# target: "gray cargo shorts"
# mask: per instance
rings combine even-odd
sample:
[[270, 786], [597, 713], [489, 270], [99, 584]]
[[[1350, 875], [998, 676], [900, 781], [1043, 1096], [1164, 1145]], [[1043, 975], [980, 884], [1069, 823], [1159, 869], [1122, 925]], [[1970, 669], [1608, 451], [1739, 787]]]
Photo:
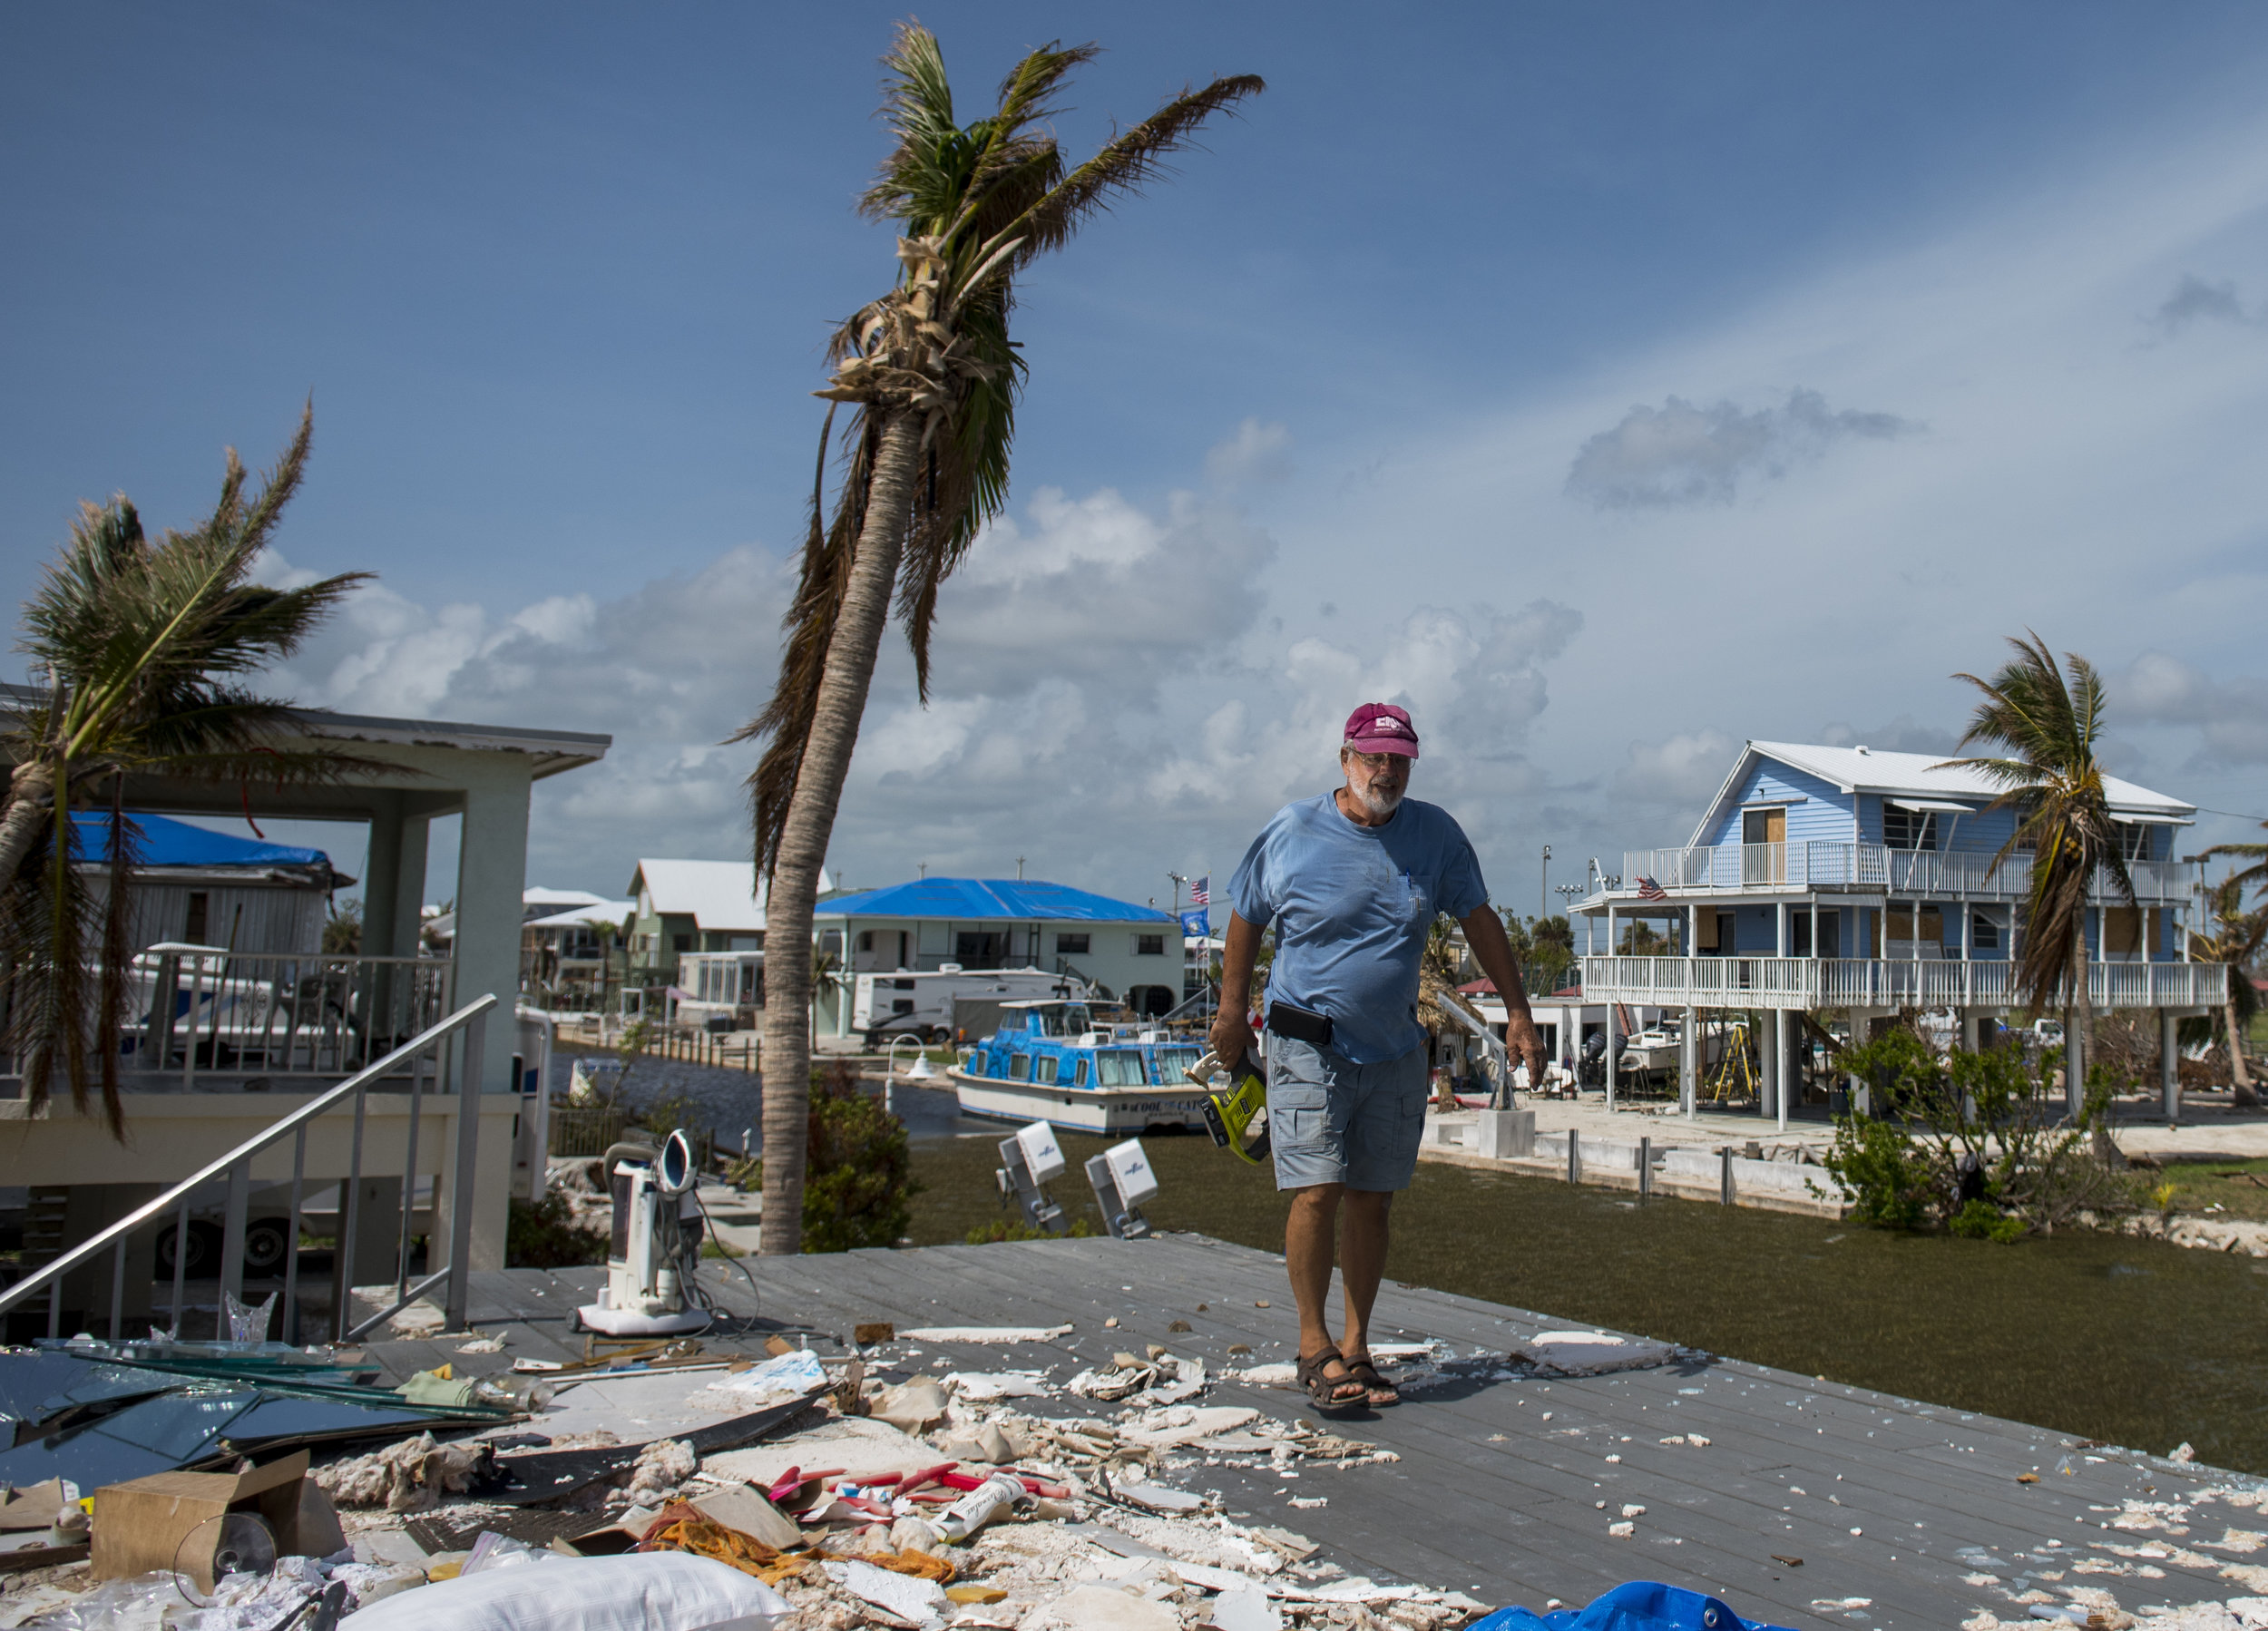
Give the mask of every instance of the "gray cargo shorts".
[[1268, 1125], [1277, 1188], [1286, 1191], [1334, 1183], [1364, 1191], [1399, 1191], [1408, 1187], [1414, 1170], [1430, 1093], [1423, 1042], [1393, 1060], [1358, 1065], [1326, 1049], [1270, 1032], [1267, 1040]]

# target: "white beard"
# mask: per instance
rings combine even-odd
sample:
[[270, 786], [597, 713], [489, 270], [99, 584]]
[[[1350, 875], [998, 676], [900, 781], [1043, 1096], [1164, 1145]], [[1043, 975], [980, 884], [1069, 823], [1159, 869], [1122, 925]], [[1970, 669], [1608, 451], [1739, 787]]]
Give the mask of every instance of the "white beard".
[[1376, 820], [1383, 821], [1391, 817], [1397, 810], [1407, 792], [1383, 794], [1366, 787], [1357, 786], [1350, 783], [1348, 791], [1364, 812]]

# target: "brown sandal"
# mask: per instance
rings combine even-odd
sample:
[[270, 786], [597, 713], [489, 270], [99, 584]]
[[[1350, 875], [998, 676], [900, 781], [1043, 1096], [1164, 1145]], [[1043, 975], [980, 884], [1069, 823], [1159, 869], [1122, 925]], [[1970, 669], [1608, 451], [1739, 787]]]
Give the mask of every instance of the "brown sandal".
[[1387, 1408], [1399, 1403], [1402, 1400], [1397, 1386], [1379, 1372], [1371, 1358], [1366, 1353], [1363, 1358], [1343, 1360], [1348, 1374], [1365, 1388], [1367, 1404], [1373, 1409]]
[[[1364, 1407], [1369, 1390], [1349, 1371], [1338, 1379], [1325, 1374], [1331, 1362], [1345, 1363], [1334, 1346], [1327, 1346], [1314, 1356], [1298, 1358], [1295, 1367], [1296, 1380], [1306, 1389], [1311, 1403], [1318, 1411], [1335, 1413]], [[1345, 1394], [1343, 1390], [1356, 1389], [1353, 1395]]]

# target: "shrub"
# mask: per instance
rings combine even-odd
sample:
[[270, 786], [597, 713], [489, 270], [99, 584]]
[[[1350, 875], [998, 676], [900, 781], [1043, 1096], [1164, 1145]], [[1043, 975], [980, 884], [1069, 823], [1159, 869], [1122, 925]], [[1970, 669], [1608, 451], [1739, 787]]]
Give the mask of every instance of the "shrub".
[[[971, 1228], [966, 1236], [966, 1243], [973, 1245], [1054, 1238], [1045, 1231], [1035, 1227], [1021, 1216], [1004, 1215]], [[1074, 1219], [1066, 1234], [1066, 1237], [1080, 1238], [1092, 1237], [1101, 1233], [1090, 1219], [1082, 1216]]]
[[850, 1067], [839, 1063], [823, 1071], [815, 1071], [810, 1100], [803, 1217], [803, 1250], [812, 1253], [893, 1246], [911, 1225], [910, 1199], [921, 1187], [912, 1180], [907, 1135], [904, 1122], [885, 1108], [879, 1098], [862, 1091]]
[[1972, 1197], [1950, 1219], [1949, 1229], [1957, 1236], [2009, 1243], [2022, 1237], [2028, 1230], [2022, 1218], [2003, 1212], [1988, 1201]]
[[2008, 1240], [2077, 1220], [2082, 1213], [2106, 1216], [2135, 1210], [2142, 1199], [2139, 1185], [2094, 1149], [2116, 1081], [2109, 1071], [2091, 1071], [2079, 1118], [2066, 1121], [2061, 1096], [2048, 1090], [2061, 1062], [2060, 1050], [2048, 1050], [2035, 1068], [2019, 1048], [1952, 1049], [1941, 1060], [1912, 1030], [1901, 1026], [1842, 1055], [1840, 1065], [1871, 1085], [1869, 1111], [1836, 1117], [1834, 1138], [1822, 1163], [1852, 1197], [1853, 1220], [1875, 1226], [1908, 1229], [1943, 1226], [1965, 1237]]
[[552, 1269], [604, 1264], [610, 1245], [608, 1236], [576, 1225], [565, 1196], [553, 1191], [534, 1203], [515, 1197], [509, 1202], [506, 1266]]

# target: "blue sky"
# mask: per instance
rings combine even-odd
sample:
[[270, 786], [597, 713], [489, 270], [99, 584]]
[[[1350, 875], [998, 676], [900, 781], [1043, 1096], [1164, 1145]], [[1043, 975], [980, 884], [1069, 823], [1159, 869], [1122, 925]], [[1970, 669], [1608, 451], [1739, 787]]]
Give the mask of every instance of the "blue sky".
[[[1031, 364], [1010, 512], [949, 601], [935, 705], [916, 714], [904, 660], [885, 663], [833, 858], [855, 883], [1014, 867], [1147, 898], [1171, 871], [1226, 870], [1266, 811], [1327, 774], [1335, 720], [1367, 694], [1407, 698], [1432, 749], [1416, 786], [1459, 811], [1516, 903], [1545, 841], [1560, 859], [1682, 839], [1742, 737], [1949, 747], [1967, 706], [1951, 671], [1989, 667], [2027, 623], [2112, 674], [2119, 768], [2211, 807], [2266, 816], [2268, 302], [2268, 12], [2239, 5], [1370, 7], [927, 5], [972, 115], [1019, 50], [1056, 36], [1106, 44], [1060, 127], [1075, 153], [1192, 78], [1255, 71], [1272, 87], [1149, 197], [1128, 202], [1029, 279], [1017, 326]], [[714, 745], [762, 701], [817, 427], [820, 339], [891, 275], [888, 239], [848, 207], [881, 152], [874, 65], [896, 11], [846, 3], [822, 7], [89, 5], [17, 16], [0, 62], [0, 191], [14, 251], [0, 261], [0, 575], [20, 599], [79, 501], [124, 488], [161, 523], [209, 504], [224, 444], [268, 459], [312, 392], [318, 456], [279, 550], [278, 574], [375, 569], [382, 582], [278, 684], [341, 708], [613, 731], [617, 752], [538, 797], [530, 881], [613, 890], [640, 854], [740, 854], [747, 751]]]

